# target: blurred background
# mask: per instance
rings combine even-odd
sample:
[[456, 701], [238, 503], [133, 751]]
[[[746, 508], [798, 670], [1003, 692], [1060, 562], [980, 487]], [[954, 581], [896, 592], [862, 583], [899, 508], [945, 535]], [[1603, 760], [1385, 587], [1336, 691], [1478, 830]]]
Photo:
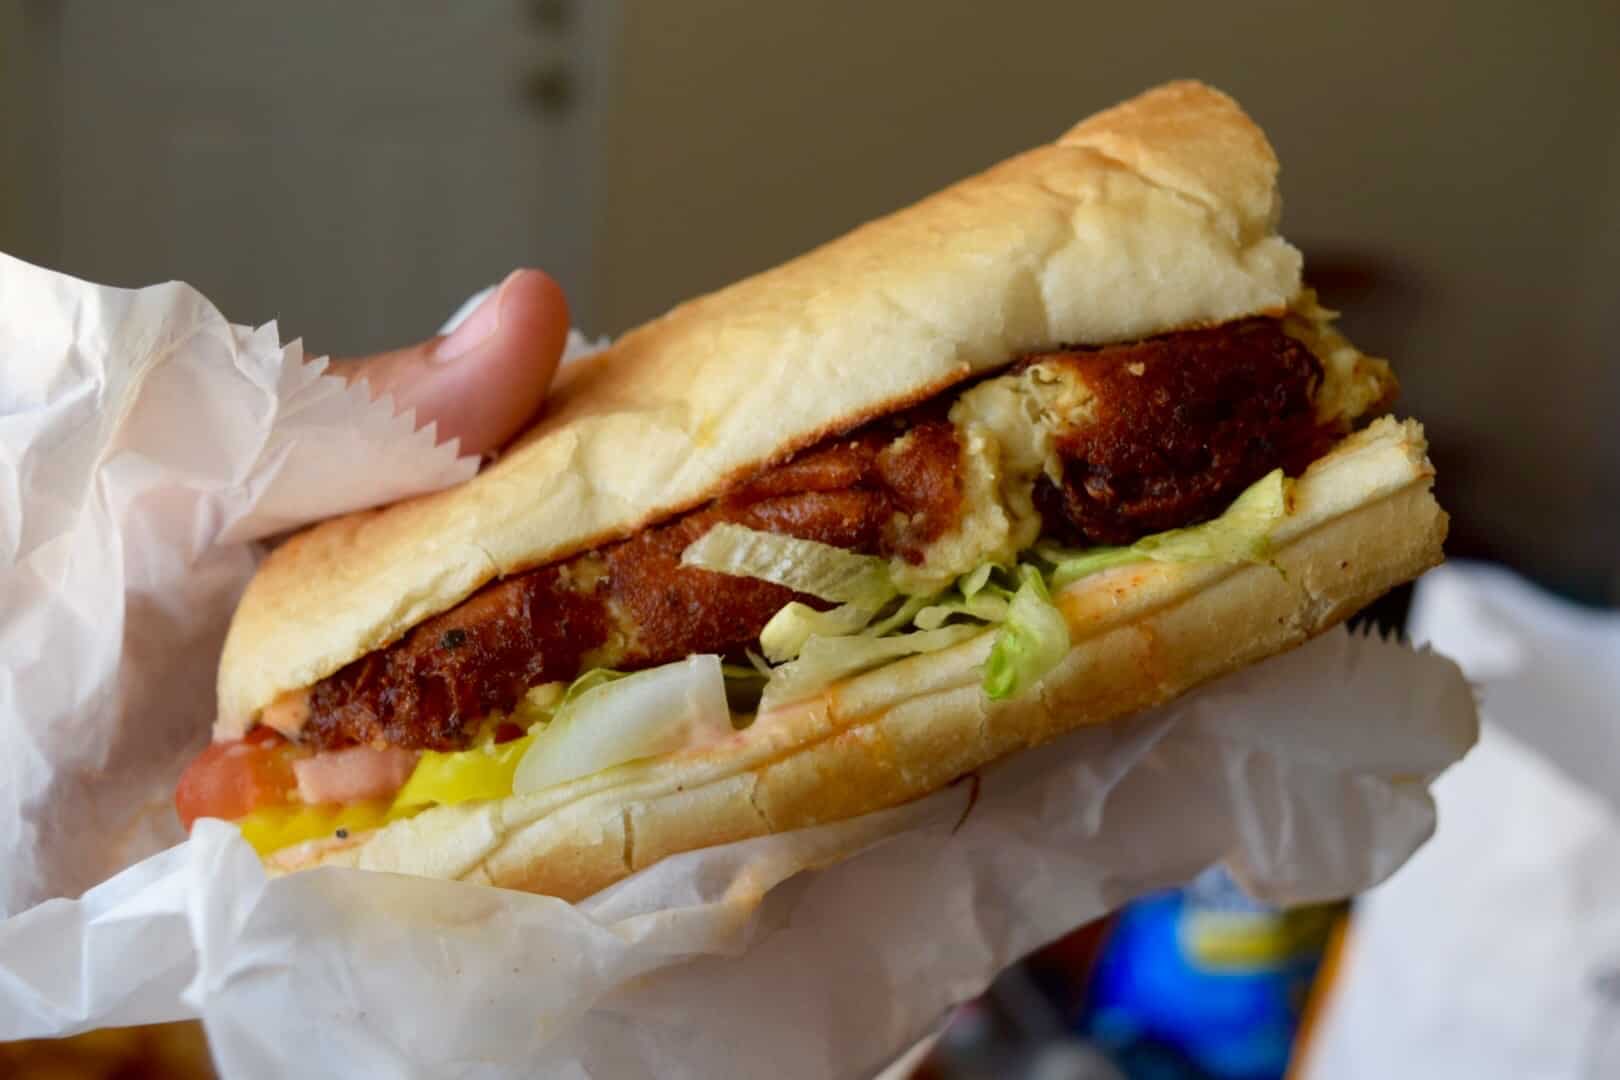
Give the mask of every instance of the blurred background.
[[[1267, 131], [1283, 163], [1284, 232], [1307, 253], [1307, 274], [1362, 348], [1393, 358], [1405, 389], [1401, 408], [1426, 420], [1454, 528], [1451, 553], [1502, 563], [1550, 590], [1593, 607], [1620, 601], [1620, 105], [1620, 5], [1612, 1], [1300, 4], [1278, 1], [1217, 4], [753, 3], [737, 0], [487, 0], [477, 3], [170, 0], [162, 5], [0, 0], [0, 250], [92, 280], [132, 286], [180, 277], [203, 290], [237, 323], [273, 320], [316, 351], [349, 354], [412, 342], [430, 334], [463, 299], [519, 264], [546, 267], [568, 288], [582, 330], [617, 334], [688, 296], [758, 270], [1058, 133], [1086, 114], [1169, 77], [1197, 76], [1234, 94]], [[1031, 1002], [1022, 984], [977, 1009], [985, 1039], [1047, 1020], [1010, 1021], [1006, 995]], [[1072, 1029], [1080, 1004], [1054, 1022]]]
[[1377, 0], [1352, 5], [1020, 3], [988, 8], [981, 2], [760, 4], [736, 0], [481, 0], [477, 3], [170, 0], [160, 5], [0, 0], [4, 90], [0, 249], [96, 281], [132, 285], [179, 277], [199, 287], [239, 323], [272, 320], [319, 352], [352, 353], [420, 340], [468, 295], [519, 263], [549, 268], [568, 288], [582, 329], [617, 334], [688, 296], [760, 269], [1060, 132], [1085, 114], [1171, 76], [1198, 76], [1234, 94], [1266, 129], [1284, 164], [1285, 232], [1308, 253], [1308, 271], [1359, 343], [1396, 360], [1408, 408], [1429, 423], [1456, 529], [1453, 551], [1498, 558], [1592, 603], [1620, 598], [1620, 458], [1620, 366], [1612, 362], [1620, 345], [1620, 6], [1609, 0], [1441, 3]]

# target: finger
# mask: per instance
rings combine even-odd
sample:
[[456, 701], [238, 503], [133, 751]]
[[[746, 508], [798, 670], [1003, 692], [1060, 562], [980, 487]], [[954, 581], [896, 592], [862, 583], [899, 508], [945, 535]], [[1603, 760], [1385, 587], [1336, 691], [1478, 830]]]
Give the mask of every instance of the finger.
[[539, 270], [521, 269], [514, 272], [447, 336], [437, 337], [417, 345], [367, 357], [335, 362], [333, 373], [367, 383], [373, 398], [390, 393], [400, 411], [414, 407], [419, 425], [435, 421], [440, 439], [460, 438], [462, 453], [482, 454], [502, 445], [525, 426], [542, 405], [566, 340], [569, 323], [567, 302], [558, 283]]

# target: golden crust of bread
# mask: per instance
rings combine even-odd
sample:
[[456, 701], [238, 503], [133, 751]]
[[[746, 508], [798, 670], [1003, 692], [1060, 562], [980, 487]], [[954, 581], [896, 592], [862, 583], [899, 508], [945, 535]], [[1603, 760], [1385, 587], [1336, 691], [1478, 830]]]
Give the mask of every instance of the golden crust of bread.
[[1275, 158], [1262, 133], [1230, 98], [1195, 82], [1163, 86], [1081, 123], [1052, 144], [1029, 151], [774, 269], [683, 305], [564, 372], [542, 420], [504, 457], [462, 487], [322, 524], [278, 548], [249, 586], [230, 628], [219, 672], [219, 737], [240, 735], [259, 711], [284, 692], [302, 689], [455, 604], [495, 577], [556, 560], [693, 506], [750, 473], [826, 436], [1045, 346], [1115, 342], [1284, 308], [1300, 289], [1301, 256], [1273, 231], [1278, 211]]
[[1000, 704], [985, 699], [978, 681], [990, 633], [946, 651], [895, 663], [843, 682], [816, 701], [767, 716], [723, 746], [623, 766], [533, 795], [437, 809], [345, 842], [317, 842], [271, 856], [272, 870], [341, 865], [474, 881], [579, 899], [669, 855], [715, 844], [855, 817], [921, 797], [996, 759], [1078, 727], [1119, 719], [1302, 642], [1338, 623], [1382, 593], [1439, 562], [1448, 519], [1431, 494], [1432, 475], [1420, 426], [1387, 418], [1344, 440], [1298, 481], [1290, 514], [1274, 533], [1275, 566], [1136, 563], [1085, 578], [1057, 596], [1075, 640], [1069, 656], [1030, 693]]

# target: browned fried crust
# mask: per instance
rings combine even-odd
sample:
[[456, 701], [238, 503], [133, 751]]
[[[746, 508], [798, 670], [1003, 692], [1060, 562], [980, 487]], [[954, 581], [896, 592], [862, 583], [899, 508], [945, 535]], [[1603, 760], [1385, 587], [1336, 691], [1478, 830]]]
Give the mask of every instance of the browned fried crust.
[[[754, 478], [714, 503], [619, 543], [486, 586], [462, 604], [417, 626], [400, 641], [352, 663], [314, 686], [303, 740], [325, 749], [358, 743], [439, 749], [462, 748], [489, 712], [509, 710], [532, 684], [571, 679], [587, 666], [641, 669], [697, 653], [740, 654], [793, 593], [779, 585], [680, 566], [681, 552], [722, 520], [862, 552], [919, 559], [923, 547], [958, 522], [962, 501], [957, 433], [944, 414], [955, 394], [866, 426]], [[1043, 480], [1036, 490], [1047, 533], [1086, 543], [1126, 543], [1147, 534], [1204, 520], [1219, 512], [1242, 488], [1279, 464], [1296, 473], [1324, 450], [1336, 433], [1317, 428], [1311, 399], [1322, 375], [1315, 357], [1270, 319], [1255, 319], [1106, 349], [1061, 351], [1028, 358], [1074, 367], [1096, 396], [1095, 422], [1062, 433], [1056, 445], [1065, 469], [1061, 489]]]
[[1094, 422], [1068, 429], [1055, 445], [1064, 468], [1061, 488], [1042, 478], [1035, 495], [1049, 533], [1079, 544], [1127, 544], [1145, 535], [1206, 520], [1221, 512], [1237, 493], [1279, 465], [1295, 476], [1345, 432], [1316, 424], [1314, 397], [1323, 375], [1317, 358], [1273, 319], [1257, 318], [1132, 344], [1091, 350], [1068, 350], [1029, 358], [1076, 369], [1096, 398]]
[[946, 420], [923, 412], [882, 420], [761, 475], [715, 503], [622, 542], [487, 586], [454, 609], [419, 624], [398, 643], [356, 660], [314, 687], [304, 741], [325, 749], [360, 743], [434, 749], [463, 748], [489, 712], [509, 710], [530, 685], [573, 678], [585, 665], [640, 669], [699, 653], [736, 654], [756, 640], [765, 622], [795, 594], [763, 581], [682, 567], [680, 553], [716, 523], [725, 521], [863, 552], [912, 557], [956, 520], [961, 496], [954, 429]]

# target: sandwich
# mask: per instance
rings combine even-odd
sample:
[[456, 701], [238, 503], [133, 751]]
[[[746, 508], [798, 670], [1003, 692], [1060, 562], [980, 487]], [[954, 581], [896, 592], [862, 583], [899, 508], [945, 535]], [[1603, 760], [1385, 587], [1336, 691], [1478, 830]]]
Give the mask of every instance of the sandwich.
[[1278, 235], [1277, 159], [1263, 134], [1229, 97], [1195, 82], [1176, 82], [1090, 117], [1062, 136], [780, 266], [678, 307], [564, 370], [539, 421], [464, 486], [318, 524], [273, 550], [241, 598], [221, 658], [214, 743], [184, 772], [175, 796], [180, 817], [233, 820], [275, 873], [331, 864], [460, 879], [578, 899], [675, 853], [854, 817], [919, 798], [1077, 726], [1116, 722], [1309, 639], [1440, 561], [1445, 528], [1420, 425], [1385, 414], [1397, 390], [1390, 366], [1350, 345], [1302, 281], [1302, 255]]

